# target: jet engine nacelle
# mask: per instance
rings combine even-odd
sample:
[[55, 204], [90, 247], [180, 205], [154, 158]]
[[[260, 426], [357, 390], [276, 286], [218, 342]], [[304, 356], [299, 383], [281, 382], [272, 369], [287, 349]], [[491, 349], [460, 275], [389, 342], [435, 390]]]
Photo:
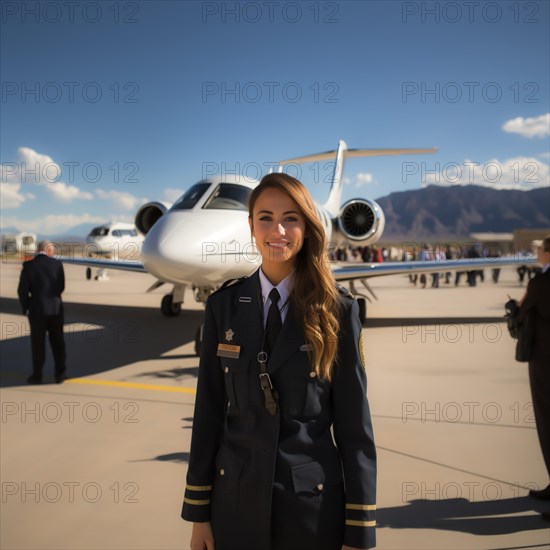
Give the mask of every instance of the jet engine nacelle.
[[353, 199], [345, 203], [341, 208], [337, 220], [339, 232], [346, 239], [356, 245], [365, 246], [375, 242], [379, 239], [383, 232], [385, 224], [385, 217], [381, 208], [375, 201], [361, 198], [359, 199]]
[[154, 201], [142, 205], [137, 212], [135, 218], [135, 225], [137, 229], [142, 235], [146, 235], [157, 221], [160, 218], [171, 208], [171, 204], [158, 201]]

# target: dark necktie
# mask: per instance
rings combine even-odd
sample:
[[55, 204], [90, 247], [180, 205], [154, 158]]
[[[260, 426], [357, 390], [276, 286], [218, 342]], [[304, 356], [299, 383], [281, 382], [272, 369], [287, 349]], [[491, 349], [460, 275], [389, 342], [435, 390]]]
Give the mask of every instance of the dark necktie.
[[280, 299], [280, 295], [277, 289], [273, 288], [269, 295], [271, 302], [267, 317], [266, 326], [266, 339], [268, 352], [272, 352], [274, 348], [282, 327], [282, 321], [278, 303]]

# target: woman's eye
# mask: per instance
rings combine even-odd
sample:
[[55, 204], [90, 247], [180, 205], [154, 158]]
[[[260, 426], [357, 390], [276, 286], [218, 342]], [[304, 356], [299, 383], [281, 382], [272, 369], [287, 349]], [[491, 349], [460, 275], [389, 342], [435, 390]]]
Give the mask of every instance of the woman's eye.
[[288, 217], [284, 220], [287, 221], [292, 222], [296, 222], [297, 220], [297, 218], [295, 217]]
[[268, 216], [262, 216], [264, 217], [260, 217], [260, 221], [271, 221], [271, 218]]

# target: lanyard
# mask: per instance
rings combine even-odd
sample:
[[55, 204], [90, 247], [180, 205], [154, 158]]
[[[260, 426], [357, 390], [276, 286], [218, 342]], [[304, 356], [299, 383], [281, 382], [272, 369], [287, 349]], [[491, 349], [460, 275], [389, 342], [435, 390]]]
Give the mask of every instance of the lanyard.
[[[260, 386], [264, 393], [264, 403], [266, 408], [270, 415], [274, 416], [277, 410], [278, 394], [274, 388], [266, 366], [268, 358], [267, 352], [265, 352], [266, 335], [265, 324], [263, 330], [262, 346], [261, 347], [262, 351], [259, 352], [257, 358], [260, 369], [259, 380], [260, 378]], [[289, 299], [288, 297], [280, 310], [287, 306]], [[263, 323], [263, 298], [260, 302], [262, 305], [262, 314], [261, 318]]]
[[264, 404], [269, 413], [273, 416], [276, 414], [277, 408], [278, 396], [277, 392], [273, 387], [272, 382], [266, 368], [267, 354], [265, 351], [261, 351], [257, 357], [260, 368], [260, 372], [259, 376], [260, 382], [260, 386], [264, 393]]

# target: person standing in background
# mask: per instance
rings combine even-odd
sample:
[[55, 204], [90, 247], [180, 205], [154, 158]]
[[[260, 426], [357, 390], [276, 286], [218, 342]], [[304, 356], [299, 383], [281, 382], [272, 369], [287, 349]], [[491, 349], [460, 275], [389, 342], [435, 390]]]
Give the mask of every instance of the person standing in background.
[[64, 319], [61, 295], [65, 287], [65, 282], [63, 266], [61, 262], [53, 257], [54, 251], [54, 245], [49, 241], [40, 241], [37, 246], [37, 255], [31, 260], [24, 262], [18, 286], [18, 296], [24, 314], [28, 315], [30, 327], [33, 371], [27, 380], [28, 384], [42, 384], [42, 371], [45, 358], [45, 336], [48, 335], [55, 363], [55, 383], [62, 383], [65, 379], [65, 344], [63, 332]]
[[[520, 325], [530, 312], [533, 316], [534, 326], [534, 335], [531, 358], [529, 362], [529, 377], [537, 432], [545, 464], [550, 478], [550, 345], [548, 339], [550, 332], [550, 235], [541, 242], [537, 242], [537, 255], [542, 268], [542, 272], [529, 281], [526, 293], [520, 303], [518, 318]], [[542, 500], [550, 501], [550, 483], [546, 488], [539, 490], [529, 490], [529, 496]], [[544, 512], [542, 517], [550, 521], [550, 513]]]

